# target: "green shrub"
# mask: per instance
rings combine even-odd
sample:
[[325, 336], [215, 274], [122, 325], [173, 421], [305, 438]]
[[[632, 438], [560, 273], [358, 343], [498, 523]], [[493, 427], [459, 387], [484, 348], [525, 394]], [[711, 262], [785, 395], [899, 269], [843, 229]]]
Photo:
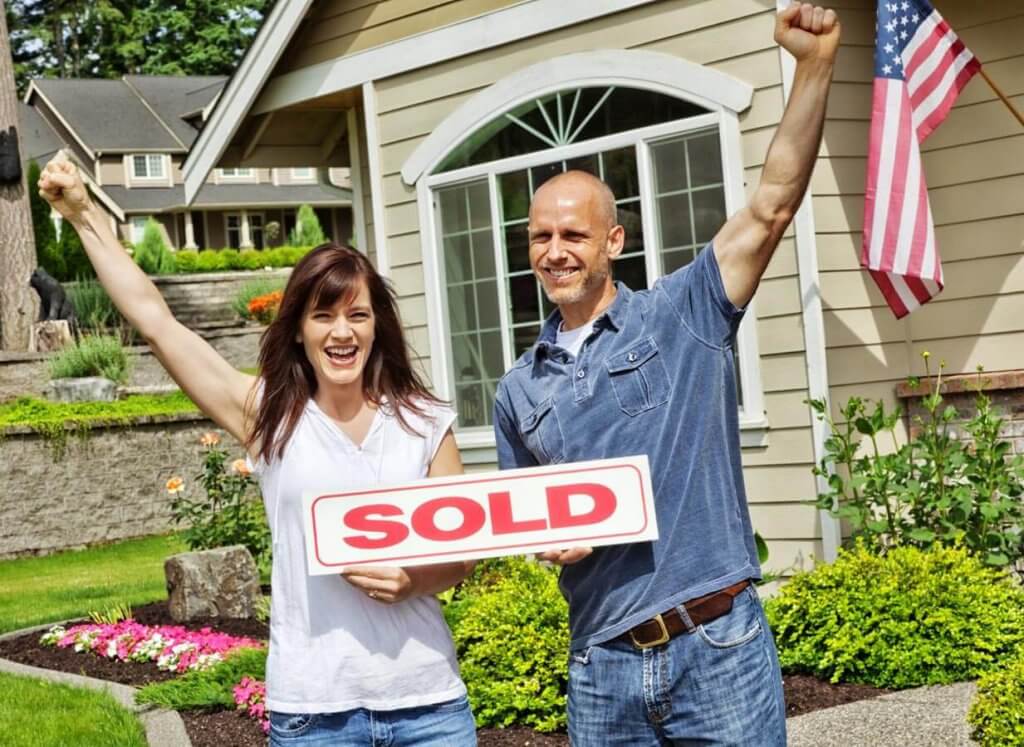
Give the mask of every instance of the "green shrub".
[[198, 271], [198, 260], [199, 252], [192, 250], [180, 250], [175, 254], [176, 266], [176, 272], [181, 273], [193, 273]]
[[264, 252], [259, 250], [251, 249], [245, 249], [240, 252], [238, 258], [238, 269], [249, 270], [257, 270], [262, 269], [266, 266], [264, 263]]
[[[818, 418], [828, 422], [832, 434], [826, 442], [827, 455], [815, 472], [828, 477], [829, 491], [818, 496], [817, 505], [852, 523], [855, 537], [863, 537], [879, 550], [898, 544], [922, 547], [964, 545], [993, 566], [1019, 565], [1017, 570], [1024, 571], [1024, 456], [1011, 454], [1011, 444], [999, 436], [1004, 422], [981, 389], [980, 371], [975, 415], [962, 428], [970, 438], [954, 439], [950, 424], [960, 416], [953, 406], [943, 406], [941, 369], [934, 391], [921, 399], [928, 416], [919, 420], [919, 435], [899, 446], [895, 432], [902, 413], [886, 411], [881, 401], [870, 408], [869, 401], [854, 396], [840, 409], [844, 423], [833, 422], [823, 401], [811, 401]], [[886, 443], [894, 445], [895, 450], [884, 454]]]
[[220, 250], [219, 254], [226, 270], [237, 270], [242, 269], [239, 250], [230, 248]]
[[181, 677], [167, 681], [144, 686], [136, 695], [136, 702], [140, 704], [150, 704], [174, 710], [182, 710], [206, 708], [216, 708], [235, 709], [233, 689], [246, 676], [265, 681], [266, 649], [241, 648], [234, 651], [221, 662], [207, 670], [190, 672]]
[[97, 280], [89, 278], [82, 278], [76, 283], [66, 286], [67, 295], [74, 309], [76, 317], [82, 328], [95, 331], [112, 329], [122, 326], [123, 321], [119, 312], [109, 296]]
[[896, 689], [974, 679], [992, 668], [1024, 642], [1024, 591], [1003, 572], [988, 566], [964, 548], [891, 548], [883, 557], [871, 553], [862, 540], [854, 549], [841, 551], [837, 561], [796, 576], [765, 607], [774, 633], [782, 666], [785, 671], [808, 672], [825, 679]]
[[51, 379], [103, 376], [119, 383], [126, 383], [130, 372], [130, 360], [124, 347], [117, 336], [105, 335], [84, 335], [78, 341], [55, 354], [49, 361]]
[[147, 220], [144, 230], [142, 239], [134, 248], [134, 260], [141, 269], [148, 274], [155, 275], [169, 274], [175, 272], [175, 258], [168, 249], [164, 241], [160, 225], [156, 220], [151, 217]]
[[509, 559], [496, 564], [480, 564], [473, 578], [445, 608], [445, 616], [452, 629], [462, 675], [468, 689], [478, 726], [504, 727], [513, 724], [529, 726], [541, 731], [552, 731], [565, 727], [568, 642], [567, 606], [557, 587], [557, 573], [537, 563], [521, 559]]
[[40, 166], [34, 159], [28, 163], [27, 180], [37, 260], [37, 264], [58, 280], [66, 280], [66, 266], [62, 256], [57, 250], [57, 231], [50, 216], [52, 211], [49, 205], [40, 195], [36, 187], [41, 171]]
[[270, 537], [261, 498], [254, 491], [255, 484], [242, 458], [235, 460], [231, 466], [227, 466], [228, 455], [219, 445], [219, 437], [211, 433], [204, 436], [202, 441], [205, 451], [202, 473], [196, 477], [203, 490], [204, 496], [193, 499], [183, 494], [181, 490], [174, 490], [170, 513], [175, 523], [187, 524], [182, 537], [191, 550], [203, 550], [238, 544], [245, 545], [259, 564], [270, 551]]
[[87, 277], [95, 277], [95, 272], [78, 235], [74, 228], [64, 221], [61, 225], [56, 251], [62, 258], [64, 265], [64, 276], [58, 280], [68, 280]]
[[232, 309], [238, 314], [240, 318], [249, 320], [254, 318], [249, 309], [249, 304], [252, 299], [276, 291], [283, 291], [285, 284], [284, 280], [277, 278], [263, 277], [247, 281], [241, 288], [232, 303]]
[[296, 226], [289, 235], [289, 244], [296, 246], [315, 246], [325, 242], [326, 238], [314, 209], [309, 205], [305, 204], [300, 206], [296, 218]]
[[1024, 744], [1024, 651], [1006, 667], [983, 676], [979, 681], [977, 694], [969, 712], [968, 721], [974, 728], [972, 736], [982, 747], [1018, 747]]

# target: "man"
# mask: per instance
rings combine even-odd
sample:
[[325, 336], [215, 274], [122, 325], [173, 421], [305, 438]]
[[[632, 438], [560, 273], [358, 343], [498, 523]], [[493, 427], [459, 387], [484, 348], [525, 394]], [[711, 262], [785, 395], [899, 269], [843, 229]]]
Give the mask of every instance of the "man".
[[624, 229], [616, 224], [614, 198], [607, 186], [589, 174], [569, 171], [546, 182], [534, 195], [529, 217], [530, 264], [557, 310], [547, 321], [535, 346], [520, 358], [499, 384], [495, 408], [498, 455], [501, 468], [646, 454], [650, 459], [660, 538], [655, 542], [544, 553], [541, 557], [562, 566], [560, 584], [570, 606], [569, 733], [574, 746], [678, 744], [785, 745], [785, 713], [778, 660], [759, 600], [750, 582], [761, 576], [742, 479], [733, 347], [738, 324], [781, 237], [803, 197], [819, 147], [833, 65], [839, 41], [839, 25], [835, 12], [796, 2], [776, 17], [775, 40], [798, 60], [791, 96], [767, 156], [761, 180], [748, 205], [731, 218], [690, 265], [659, 280], [650, 291], [633, 292], [611, 281], [611, 262], [623, 249]]

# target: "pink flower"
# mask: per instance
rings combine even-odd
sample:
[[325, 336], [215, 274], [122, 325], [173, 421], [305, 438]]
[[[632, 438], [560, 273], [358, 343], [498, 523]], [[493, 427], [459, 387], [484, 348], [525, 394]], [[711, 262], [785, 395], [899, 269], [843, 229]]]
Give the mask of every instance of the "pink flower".
[[219, 435], [213, 432], [207, 432], [201, 437], [200, 442], [203, 447], [211, 447], [217, 445], [220, 441]]
[[166, 484], [166, 489], [168, 493], [173, 494], [180, 492], [184, 489], [184, 481], [179, 477], [176, 476], [169, 479]]
[[248, 466], [245, 459], [240, 458], [232, 461], [232, 470], [236, 473], [243, 476], [247, 476], [251, 474], [251, 471]]

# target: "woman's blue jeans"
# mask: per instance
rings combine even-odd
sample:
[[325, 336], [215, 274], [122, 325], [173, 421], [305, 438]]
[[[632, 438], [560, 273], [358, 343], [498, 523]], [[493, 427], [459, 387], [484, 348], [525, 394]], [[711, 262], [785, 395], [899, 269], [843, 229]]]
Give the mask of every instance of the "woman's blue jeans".
[[568, 704], [570, 741], [574, 747], [693, 745], [725, 745], [747, 747], [782, 747], [786, 744], [785, 715], [781, 675], [774, 643], [755, 589], [751, 585], [737, 596], [730, 612], [706, 624], [694, 627], [683, 609], [681, 613], [690, 631], [660, 646], [639, 650], [630, 642], [618, 640], [584, 649], [570, 655]]
[[335, 713], [311, 714], [270, 713], [270, 747], [431, 747], [471, 747], [477, 744], [475, 725], [468, 699], [464, 696], [455, 700], [426, 706], [388, 711], [374, 711], [359, 709]]

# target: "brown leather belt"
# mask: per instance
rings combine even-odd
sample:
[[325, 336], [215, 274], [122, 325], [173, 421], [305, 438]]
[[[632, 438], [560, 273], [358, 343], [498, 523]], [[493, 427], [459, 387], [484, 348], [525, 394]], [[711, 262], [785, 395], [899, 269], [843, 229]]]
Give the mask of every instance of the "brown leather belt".
[[[639, 650], [664, 644], [676, 636], [690, 631], [680, 615], [676, 607], [634, 627], [618, 637], [629, 641]], [[687, 601], [683, 605], [694, 626], [705, 624], [731, 611], [734, 598], [751, 584], [747, 579], [724, 589]]]

